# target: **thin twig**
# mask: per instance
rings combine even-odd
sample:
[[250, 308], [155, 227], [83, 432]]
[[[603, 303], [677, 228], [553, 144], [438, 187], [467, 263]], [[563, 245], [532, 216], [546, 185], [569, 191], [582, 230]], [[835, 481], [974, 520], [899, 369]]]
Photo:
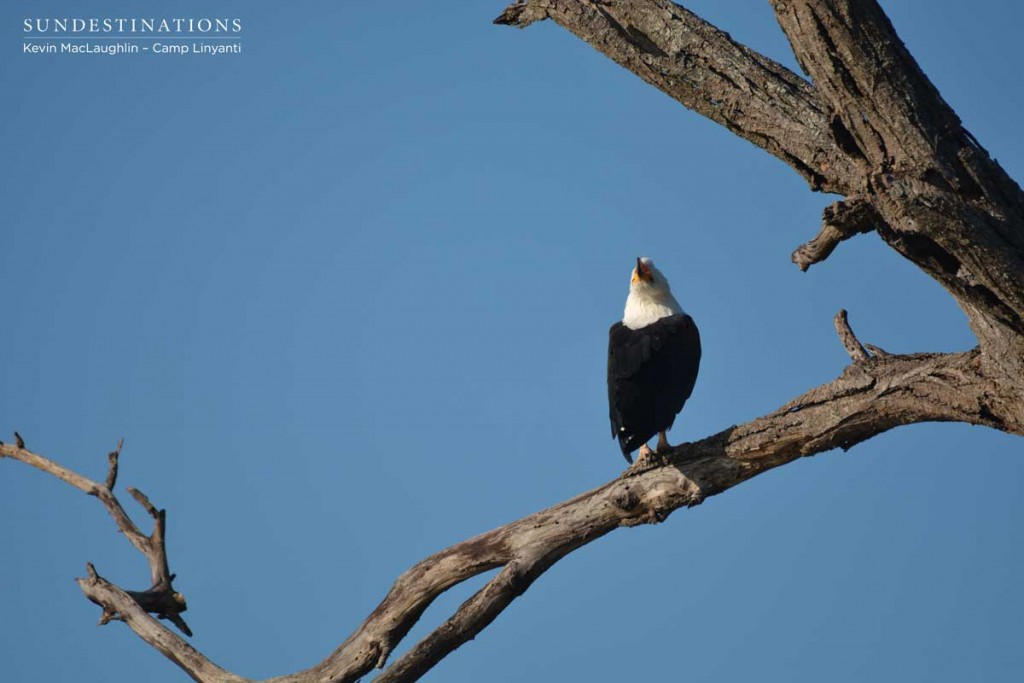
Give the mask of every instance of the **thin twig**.
[[870, 355], [857, 338], [849, 325], [847, 317], [847, 313], [845, 309], [840, 309], [834, 319], [835, 326], [840, 339], [850, 358], [855, 362], [862, 362], [870, 359]]
[[119, 458], [123, 445], [124, 441], [123, 436], [118, 442], [116, 449], [108, 454], [108, 472], [105, 483], [108, 490], [112, 491], [115, 487], [118, 473]]

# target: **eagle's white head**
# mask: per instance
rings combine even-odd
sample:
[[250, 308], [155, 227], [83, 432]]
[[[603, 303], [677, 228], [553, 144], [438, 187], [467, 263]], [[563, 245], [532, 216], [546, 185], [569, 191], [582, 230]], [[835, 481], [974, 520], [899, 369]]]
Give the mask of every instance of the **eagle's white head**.
[[668, 281], [649, 257], [639, 257], [632, 272], [630, 290], [626, 303], [622, 323], [631, 329], [640, 329], [664, 317], [683, 313], [682, 309], [672, 294]]

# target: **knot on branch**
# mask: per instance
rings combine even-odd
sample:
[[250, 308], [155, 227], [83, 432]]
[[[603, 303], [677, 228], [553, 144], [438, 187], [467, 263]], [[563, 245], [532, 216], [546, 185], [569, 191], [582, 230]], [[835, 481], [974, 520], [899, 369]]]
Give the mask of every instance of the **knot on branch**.
[[371, 658], [373, 659], [375, 668], [379, 669], [383, 669], [385, 666], [392, 650], [392, 645], [384, 641], [379, 641], [371, 643], [374, 654]]
[[511, 560], [502, 571], [496, 579], [501, 581], [504, 588], [514, 596], [521, 595], [529, 586], [533, 582], [528, 569], [536, 563], [536, 558], [520, 559], [516, 558]]
[[810, 266], [826, 259], [834, 250], [839, 243], [857, 234], [871, 232], [882, 219], [874, 207], [865, 197], [854, 196], [847, 199], [835, 202], [824, 209], [822, 216], [822, 228], [813, 239], [799, 246], [791, 255], [791, 259], [802, 271], [806, 271]]
[[639, 496], [628, 487], [630, 486], [625, 486], [623, 490], [613, 497], [613, 502], [616, 507], [625, 512], [633, 510], [640, 502]]

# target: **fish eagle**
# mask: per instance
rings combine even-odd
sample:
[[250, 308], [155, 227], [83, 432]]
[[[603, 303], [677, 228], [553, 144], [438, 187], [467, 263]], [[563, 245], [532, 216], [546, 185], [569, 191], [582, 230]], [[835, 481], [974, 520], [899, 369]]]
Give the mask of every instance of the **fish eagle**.
[[649, 258], [640, 257], [633, 271], [622, 321], [610, 326], [607, 379], [612, 437], [617, 439], [627, 462], [633, 463], [631, 453], [639, 447], [641, 458], [653, 452], [646, 443], [658, 433], [657, 453], [670, 449], [666, 434], [691, 394], [698, 374], [701, 352], [698, 328], [691, 317], [683, 311], [671, 292], [668, 281]]

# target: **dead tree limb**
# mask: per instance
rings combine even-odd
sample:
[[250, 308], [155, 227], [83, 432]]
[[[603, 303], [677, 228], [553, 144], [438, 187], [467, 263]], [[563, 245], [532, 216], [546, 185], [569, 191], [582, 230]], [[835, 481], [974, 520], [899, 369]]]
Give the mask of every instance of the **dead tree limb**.
[[848, 315], [846, 309], [841, 309], [834, 318], [834, 323], [841, 342], [853, 362], [859, 362], [868, 360], [871, 356], [854, 334], [848, 322]]
[[814, 85], [775, 61], [732, 40], [730, 36], [679, 5], [663, 0], [632, 2], [533, 0], [509, 6], [494, 23], [524, 28], [537, 21], [550, 18], [650, 84], [695, 111], [724, 126], [787, 163], [815, 189], [843, 194], [854, 190], [843, 179], [857, 176], [852, 158], [836, 144], [830, 132], [827, 110]]
[[381, 673], [381, 682], [413, 681], [461, 644], [472, 638], [539, 575], [561, 557], [615, 529], [664, 521], [672, 511], [697, 504], [774, 467], [838, 447], [845, 449], [897, 426], [926, 421], [954, 421], [1003, 428], [1001, 421], [991, 416], [988, 381], [980, 372], [978, 350], [954, 354], [893, 355], [854, 363], [832, 382], [813, 389], [770, 414], [696, 442], [678, 446], [668, 458], [640, 460], [617, 479], [566, 502], [451, 547], [420, 562], [399, 577], [391, 591], [357, 631], [325, 661], [310, 670], [274, 679], [273, 683], [338, 680], [354, 681], [382, 663], [435, 597], [460, 581], [500, 566], [505, 568], [448, 620]]
[[155, 507], [143, 493], [131, 486], [127, 489], [153, 520], [153, 531], [148, 535], [143, 533], [123, 507], [113, 490], [118, 474], [119, 459], [123, 445], [123, 439], [118, 442], [116, 449], [108, 454], [108, 471], [104, 484], [94, 481], [25, 448], [23, 439], [16, 432], [16, 445], [0, 444], [0, 456], [18, 460], [59, 478], [85, 493], [98, 499], [114, 520], [118, 529], [146, 559], [150, 568], [151, 585], [147, 590], [126, 592], [118, 588], [119, 595], [127, 596], [128, 601], [101, 599], [102, 586], [111, 586], [97, 574], [92, 564], [87, 564], [89, 578], [77, 580], [88, 598], [102, 607], [101, 624], [116, 620], [127, 620], [129, 608], [144, 615], [149, 612], [172, 622], [185, 634], [191, 636], [192, 632], [180, 614], [188, 609], [184, 596], [173, 589], [175, 575], [170, 572], [166, 547], [166, 511]]
[[101, 625], [113, 619], [123, 621], [142, 639], [184, 670], [194, 680], [203, 682], [214, 681], [221, 683], [240, 683], [247, 680], [219, 667], [180, 637], [148, 614], [149, 609], [141, 603], [137, 593], [124, 590], [98, 575], [90, 563], [87, 567], [88, 577], [75, 579], [79, 586], [89, 600], [101, 606], [104, 611], [100, 621]]
[[825, 208], [823, 212], [821, 230], [813, 239], [797, 248], [790, 258], [802, 271], [806, 271], [811, 265], [824, 261], [841, 242], [857, 234], [869, 232], [874, 229], [882, 219], [877, 213], [869, 201], [862, 197], [858, 196], [836, 202]]

